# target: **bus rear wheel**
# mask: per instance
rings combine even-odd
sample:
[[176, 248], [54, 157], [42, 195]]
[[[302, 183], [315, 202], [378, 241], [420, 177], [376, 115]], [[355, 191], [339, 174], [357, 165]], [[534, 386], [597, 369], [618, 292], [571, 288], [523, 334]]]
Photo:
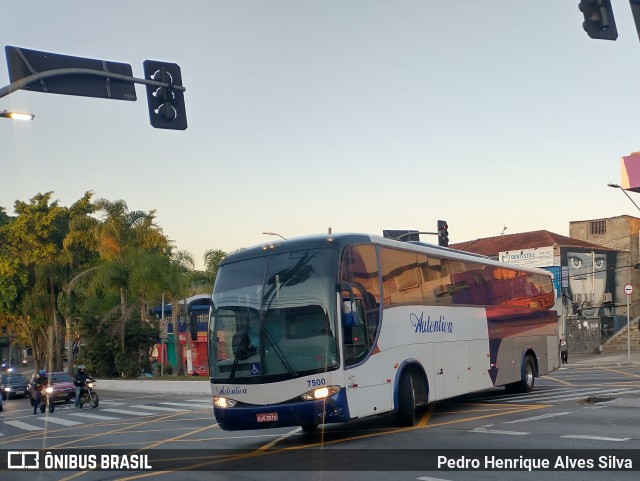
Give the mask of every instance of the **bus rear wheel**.
[[514, 384], [514, 391], [522, 393], [527, 393], [532, 391], [534, 387], [535, 381], [535, 367], [533, 358], [529, 355], [525, 358], [522, 370], [522, 378], [520, 382]]
[[416, 396], [414, 387], [413, 378], [410, 373], [404, 373], [401, 377], [399, 385], [399, 396], [398, 409], [397, 413], [400, 426], [414, 426], [416, 423]]

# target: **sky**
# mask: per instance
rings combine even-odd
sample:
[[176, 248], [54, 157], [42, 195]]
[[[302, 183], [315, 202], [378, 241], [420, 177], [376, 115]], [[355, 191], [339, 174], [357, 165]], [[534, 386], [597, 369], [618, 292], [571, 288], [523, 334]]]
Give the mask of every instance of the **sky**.
[[[136, 85], [137, 102], [16, 91], [0, 99], [0, 109], [35, 113], [31, 123], [0, 118], [0, 205], [13, 215], [13, 204], [50, 190], [61, 205], [69, 206], [89, 190], [98, 199], [125, 200], [130, 210], [156, 211], [157, 222], [178, 249], [191, 252], [200, 267], [206, 249], [232, 250], [274, 240], [263, 232], [275, 232], [286, 238], [331, 231], [381, 234], [383, 229], [414, 229], [433, 233], [439, 218], [448, 221], [450, 243], [543, 229], [568, 236], [570, 221], [640, 214], [624, 193], [606, 186], [621, 181], [620, 158], [640, 149], [640, 43], [627, 0], [612, 0], [619, 36], [616, 42], [590, 39], [584, 31], [578, 1], [378, 0], [192, 0], [184, 2], [149, 0], [100, 2], [31, 0], [3, 4], [0, 44], [61, 54], [132, 64], [134, 77], [143, 77], [144, 59], [175, 62], [181, 67], [188, 123], [187, 131], [155, 129], [150, 125], [144, 85]], [[5, 57], [0, 60], [0, 88], [10, 84]], [[436, 243], [435, 235], [421, 238]]]

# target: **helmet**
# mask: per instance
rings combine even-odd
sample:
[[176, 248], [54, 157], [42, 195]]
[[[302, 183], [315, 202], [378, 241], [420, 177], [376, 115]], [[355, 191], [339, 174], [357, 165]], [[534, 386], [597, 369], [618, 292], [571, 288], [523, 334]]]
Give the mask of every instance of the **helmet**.
[[79, 365], [77, 369], [78, 369], [79, 373], [81, 371], [85, 371], [85, 366], [83, 365]]
[[46, 377], [47, 373], [47, 371], [43, 369], [41, 370], [39, 370], [38, 373], [39, 377]]

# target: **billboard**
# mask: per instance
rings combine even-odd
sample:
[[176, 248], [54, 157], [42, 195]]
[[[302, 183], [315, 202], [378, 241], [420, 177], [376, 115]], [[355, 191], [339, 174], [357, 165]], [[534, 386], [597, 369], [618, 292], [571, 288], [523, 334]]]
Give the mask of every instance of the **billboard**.
[[529, 267], [548, 267], [554, 265], [554, 249], [552, 245], [547, 247], [543, 247], [527, 249], [520, 249], [500, 252], [498, 256], [498, 260], [506, 263]]

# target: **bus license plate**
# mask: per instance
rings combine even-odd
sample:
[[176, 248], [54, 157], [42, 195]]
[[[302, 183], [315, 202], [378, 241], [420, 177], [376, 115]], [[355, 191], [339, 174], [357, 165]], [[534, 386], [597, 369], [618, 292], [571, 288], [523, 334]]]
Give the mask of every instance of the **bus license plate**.
[[278, 414], [277, 412], [273, 412], [271, 413], [259, 413], [255, 416], [257, 416], [257, 422], [271, 422], [278, 421]]

